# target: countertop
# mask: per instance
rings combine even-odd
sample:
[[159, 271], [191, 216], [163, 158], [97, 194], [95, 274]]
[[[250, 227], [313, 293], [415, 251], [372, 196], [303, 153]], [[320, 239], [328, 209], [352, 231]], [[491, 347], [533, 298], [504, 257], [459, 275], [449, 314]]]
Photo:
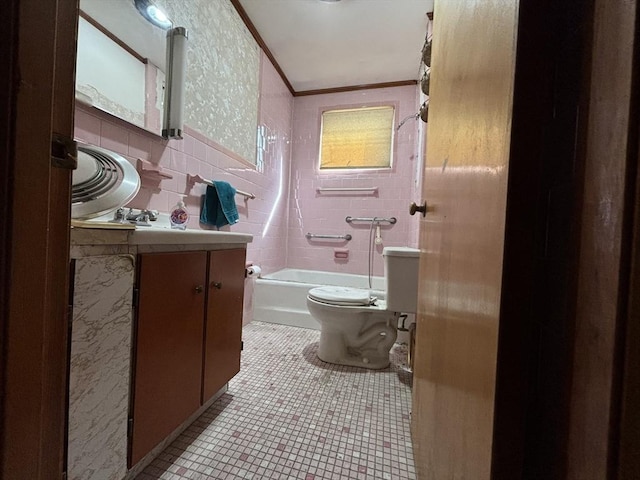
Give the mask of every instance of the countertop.
[[224, 231], [187, 229], [181, 230], [153, 226], [151, 227], [137, 227], [133, 229], [86, 228], [71, 227], [71, 245], [77, 245], [181, 245], [246, 244], [252, 242], [253, 236], [249, 234]]

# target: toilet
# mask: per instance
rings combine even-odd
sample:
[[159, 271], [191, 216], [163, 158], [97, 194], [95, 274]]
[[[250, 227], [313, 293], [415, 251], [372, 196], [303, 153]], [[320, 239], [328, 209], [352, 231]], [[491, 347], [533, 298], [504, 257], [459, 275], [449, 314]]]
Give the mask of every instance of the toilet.
[[386, 368], [389, 364], [389, 353], [396, 339], [398, 319], [401, 313], [415, 313], [417, 309], [417, 294], [419, 259], [419, 250], [406, 247], [385, 247], [383, 251], [386, 290], [384, 299], [379, 299], [371, 295], [369, 290], [348, 287], [326, 286], [313, 288], [308, 292], [307, 303], [310, 314], [321, 324], [321, 332], [317, 356], [322, 360], [329, 363], [375, 369]]

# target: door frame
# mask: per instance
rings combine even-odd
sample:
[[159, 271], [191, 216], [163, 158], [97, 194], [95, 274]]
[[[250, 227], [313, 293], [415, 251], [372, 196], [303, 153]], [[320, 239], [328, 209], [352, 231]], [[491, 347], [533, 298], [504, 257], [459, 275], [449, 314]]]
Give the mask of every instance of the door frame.
[[0, 297], [2, 304], [0, 315], [1, 338], [0, 343], [1, 362], [0, 477], [7, 480], [27, 478], [41, 480], [61, 479], [64, 469], [65, 427], [67, 376], [67, 342], [70, 194], [71, 170], [52, 167], [51, 146], [52, 133], [73, 139], [73, 119], [77, 0], [9, 0], [5, 5], [7, 21], [1, 35], [0, 51], [7, 60], [0, 67], [0, 82], [3, 87], [0, 105], [0, 151], [1, 161], [0, 199], [2, 206], [0, 245]]
[[[0, 411], [4, 412], [5, 394], [6, 388], [4, 359], [8, 345], [5, 328], [8, 314], [7, 301], [9, 293], [10, 265], [9, 255], [12, 214], [11, 203], [13, 145], [14, 131], [14, 103], [17, 84], [15, 77], [15, 68], [17, 52], [17, 22], [18, 0], [9, 0], [4, 4], [6, 25], [0, 31], [0, 57], [9, 60], [0, 62], [0, 126], [0, 359], [2, 359], [0, 374]], [[0, 416], [0, 432], [4, 432], [5, 414]], [[0, 452], [4, 458], [4, 435], [0, 439]]]
[[627, 169], [625, 199], [626, 209], [626, 222], [622, 247], [621, 273], [620, 278], [624, 291], [619, 300], [620, 311], [619, 326], [616, 336], [617, 349], [615, 363], [612, 422], [612, 436], [616, 448], [611, 453], [609, 461], [611, 475], [621, 480], [629, 480], [640, 478], [640, 454], [637, 449], [640, 444], [640, 411], [637, 407], [640, 403], [640, 348], [640, 264], [640, 60], [640, 6], [636, 1], [635, 42], [631, 64], [631, 93], [630, 97], [627, 151]]

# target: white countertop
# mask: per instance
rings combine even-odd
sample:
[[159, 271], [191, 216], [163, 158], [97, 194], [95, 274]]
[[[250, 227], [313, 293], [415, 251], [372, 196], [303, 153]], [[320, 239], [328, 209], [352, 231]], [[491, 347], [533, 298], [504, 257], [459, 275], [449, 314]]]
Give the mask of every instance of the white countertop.
[[165, 215], [161, 213], [161, 218], [150, 226], [144, 226], [122, 225], [110, 223], [108, 218], [100, 218], [89, 220], [85, 222], [77, 222], [83, 226], [76, 225], [72, 229], [71, 244], [84, 245], [124, 244], [135, 245], [195, 245], [246, 244], [252, 242], [254, 236], [250, 234], [226, 231], [191, 229], [182, 230], [170, 228]]
[[158, 245], [181, 244], [216, 244], [223, 243], [227, 244], [236, 243], [240, 243], [244, 244], [252, 242], [253, 236], [248, 234], [224, 231], [206, 230], [181, 230], [165, 228], [147, 227], [138, 227], [134, 230], [131, 230], [128, 243], [132, 245], [149, 245], [154, 244]]

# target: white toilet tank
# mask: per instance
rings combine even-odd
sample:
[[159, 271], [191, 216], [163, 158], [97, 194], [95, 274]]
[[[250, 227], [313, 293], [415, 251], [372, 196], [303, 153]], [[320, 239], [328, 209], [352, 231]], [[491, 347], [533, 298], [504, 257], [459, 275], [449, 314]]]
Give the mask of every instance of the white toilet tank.
[[386, 294], [387, 310], [396, 312], [413, 313], [417, 312], [418, 275], [419, 267], [419, 250], [407, 247], [385, 247], [383, 251], [386, 285]]

